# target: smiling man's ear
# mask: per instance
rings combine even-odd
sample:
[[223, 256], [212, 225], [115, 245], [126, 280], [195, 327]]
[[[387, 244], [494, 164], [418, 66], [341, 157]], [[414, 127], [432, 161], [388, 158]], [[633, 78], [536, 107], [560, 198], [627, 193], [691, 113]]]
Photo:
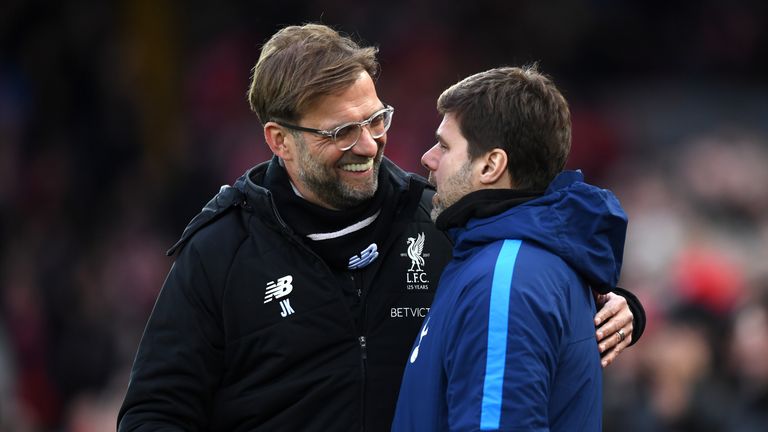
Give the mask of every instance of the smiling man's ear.
[[293, 142], [294, 137], [281, 126], [274, 122], [267, 122], [264, 126], [264, 134], [265, 140], [271, 151], [277, 156], [284, 160], [291, 160], [292, 157], [291, 146], [287, 145], [289, 142]]
[[511, 187], [511, 180], [507, 168], [508, 162], [507, 153], [498, 148], [494, 148], [483, 156], [481, 158], [482, 163], [481, 170], [478, 180], [480, 184], [486, 187]]

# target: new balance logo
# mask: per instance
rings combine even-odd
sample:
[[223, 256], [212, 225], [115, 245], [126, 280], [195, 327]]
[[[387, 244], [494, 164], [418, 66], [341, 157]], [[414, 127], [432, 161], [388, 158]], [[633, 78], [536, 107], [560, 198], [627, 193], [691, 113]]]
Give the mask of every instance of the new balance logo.
[[378, 257], [377, 244], [373, 243], [369, 246], [358, 255], [353, 256], [349, 260], [348, 268], [352, 270], [364, 267], [368, 265]]
[[274, 299], [278, 299], [286, 296], [291, 293], [293, 288], [292, 283], [292, 278], [291, 274], [278, 279], [275, 281], [271, 281], [267, 284], [264, 303], [266, 304]]

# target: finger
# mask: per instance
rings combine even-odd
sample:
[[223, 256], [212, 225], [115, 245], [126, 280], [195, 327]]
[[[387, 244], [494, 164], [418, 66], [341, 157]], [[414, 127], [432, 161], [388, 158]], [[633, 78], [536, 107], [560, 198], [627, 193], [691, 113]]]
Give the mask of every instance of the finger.
[[599, 351], [602, 357], [607, 357], [610, 353], [614, 352], [617, 354], [625, 348], [631, 344], [632, 339], [631, 332], [627, 334], [625, 329], [625, 335], [623, 339], [617, 332], [610, 336], [606, 338], [598, 344]]
[[[597, 331], [599, 353], [604, 353], [610, 350], [616, 346], [628, 340], [631, 341], [631, 338], [633, 327], [631, 319], [628, 324], [620, 328], [624, 335], [623, 339], [619, 334], [619, 330], [609, 332], [602, 328]], [[629, 345], [626, 342], [624, 346]], [[612, 322], [617, 320], [611, 320]], [[609, 324], [605, 325], [609, 327]]]
[[624, 341], [616, 345], [611, 349], [604, 354], [601, 359], [601, 364], [603, 368], [604, 368], [611, 364], [623, 351], [631, 342], [631, 334], [629, 334]]
[[617, 314], [612, 317], [603, 325], [596, 329], [596, 337], [599, 342], [609, 338], [621, 329], [624, 329], [625, 335], [632, 332], [633, 328], [633, 322], [631, 314]]
[[602, 357], [601, 362], [602, 367], [604, 368], [611, 364], [621, 352], [621, 349], [617, 346], [617, 347], [613, 348]]
[[594, 320], [596, 327], [607, 320], [611, 317], [615, 315], [623, 308], [626, 301], [623, 297], [619, 299], [624, 301], [613, 301], [606, 295], [607, 300], [605, 304], [604, 303], [597, 313]]
[[609, 336], [603, 339], [598, 342], [598, 348], [601, 355], [607, 355], [607, 353], [613, 350], [620, 342], [618, 338], [614, 336], [613, 338]]

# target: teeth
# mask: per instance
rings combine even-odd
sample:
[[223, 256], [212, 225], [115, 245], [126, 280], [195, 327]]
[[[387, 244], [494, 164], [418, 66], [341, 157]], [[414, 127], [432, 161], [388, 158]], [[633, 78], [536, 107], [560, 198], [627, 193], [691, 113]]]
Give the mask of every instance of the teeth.
[[366, 163], [349, 164], [345, 164], [341, 165], [341, 169], [348, 171], [359, 172], [365, 171], [372, 168], [373, 164], [373, 159], [369, 159]]

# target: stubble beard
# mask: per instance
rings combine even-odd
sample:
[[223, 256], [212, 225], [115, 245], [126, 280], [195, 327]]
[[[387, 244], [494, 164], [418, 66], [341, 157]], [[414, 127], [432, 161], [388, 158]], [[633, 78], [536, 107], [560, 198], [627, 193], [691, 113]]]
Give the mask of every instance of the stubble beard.
[[[433, 207], [430, 213], [432, 221], [435, 222], [440, 214], [467, 194], [473, 191], [471, 184], [471, 162], [466, 162], [458, 171], [446, 179], [444, 183], [440, 188], [436, 197], [433, 201]], [[434, 177], [430, 173], [430, 182], [435, 186]]]
[[355, 207], [372, 198], [377, 190], [378, 186], [378, 175], [383, 154], [384, 145], [380, 145], [379, 149], [374, 159], [372, 176], [369, 181], [361, 185], [354, 185], [343, 182], [337, 177], [335, 173], [310, 155], [306, 143], [300, 140], [301, 151], [299, 153], [299, 179], [325, 204], [335, 209], [342, 210]]

